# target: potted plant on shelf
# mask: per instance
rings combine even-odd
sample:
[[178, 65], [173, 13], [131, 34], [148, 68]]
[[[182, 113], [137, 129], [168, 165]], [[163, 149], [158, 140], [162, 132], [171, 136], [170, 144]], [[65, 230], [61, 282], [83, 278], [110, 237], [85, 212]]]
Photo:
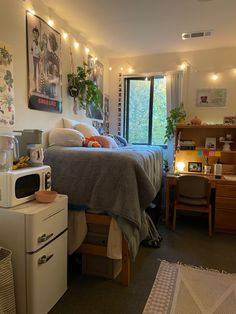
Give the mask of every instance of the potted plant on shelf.
[[175, 108], [171, 109], [167, 118], [167, 122], [165, 136], [165, 143], [166, 143], [172, 139], [174, 135], [176, 123], [180, 123], [180, 122], [184, 121], [185, 117], [186, 117], [186, 113], [183, 107], [183, 104], [181, 104], [181, 105]]
[[95, 110], [101, 109], [102, 94], [100, 90], [94, 81], [90, 78], [92, 71], [88, 64], [84, 62], [82, 67], [78, 66], [75, 73], [70, 73], [67, 75], [68, 83], [68, 91], [70, 95], [74, 100], [74, 106], [73, 110], [76, 115], [78, 107], [85, 110], [88, 108], [89, 104], [93, 103]]

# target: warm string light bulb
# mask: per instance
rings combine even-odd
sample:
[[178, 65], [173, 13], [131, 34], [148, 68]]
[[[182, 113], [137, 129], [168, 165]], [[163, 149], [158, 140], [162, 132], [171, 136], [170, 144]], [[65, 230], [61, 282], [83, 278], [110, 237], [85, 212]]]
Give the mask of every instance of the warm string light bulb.
[[181, 70], [185, 70], [187, 67], [187, 66], [186, 62], [184, 62], [179, 66]]
[[53, 27], [54, 23], [55, 22], [51, 19], [48, 20], [48, 25], [52, 27]]
[[35, 14], [35, 10], [31, 8], [29, 8], [28, 10], [27, 8], [27, 13], [32, 16], [36, 15]]
[[212, 80], [216, 81], [217, 79], [218, 81], [218, 74], [214, 73], [212, 76]]
[[85, 47], [85, 52], [87, 55], [90, 51], [91, 50], [87, 47]]
[[110, 71], [112, 71], [112, 67], [110, 65], [109, 70]]
[[64, 32], [63, 33], [63, 38], [66, 40], [68, 37], [68, 33]]
[[74, 42], [74, 48], [77, 49], [79, 48], [79, 43], [78, 42]]

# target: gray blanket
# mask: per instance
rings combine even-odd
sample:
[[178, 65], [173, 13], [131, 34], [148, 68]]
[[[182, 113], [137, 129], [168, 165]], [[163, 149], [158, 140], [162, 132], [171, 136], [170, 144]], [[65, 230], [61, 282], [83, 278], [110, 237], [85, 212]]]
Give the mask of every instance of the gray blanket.
[[52, 189], [60, 193], [69, 195], [69, 204], [74, 205], [85, 205], [97, 212], [104, 212], [115, 218], [128, 241], [132, 259], [134, 259], [138, 251], [139, 243], [147, 236], [148, 230], [147, 222], [145, 214], [145, 210], [150, 203], [155, 197], [161, 186], [162, 166], [162, 150], [157, 148], [129, 146], [116, 149], [73, 147], [62, 147], [54, 146], [46, 149], [45, 154], [44, 163], [52, 167]]

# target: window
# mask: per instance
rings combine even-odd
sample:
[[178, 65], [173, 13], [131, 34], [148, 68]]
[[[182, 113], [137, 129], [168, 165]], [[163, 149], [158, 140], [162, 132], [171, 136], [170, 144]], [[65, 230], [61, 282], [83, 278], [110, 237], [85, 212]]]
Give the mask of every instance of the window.
[[164, 139], [167, 115], [166, 92], [166, 80], [164, 76], [159, 76], [155, 77], [152, 77], [148, 79], [143, 78], [125, 78], [125, 133], [127, 139], [130, 143], [137, 144], [160, 145], [164, 145]]

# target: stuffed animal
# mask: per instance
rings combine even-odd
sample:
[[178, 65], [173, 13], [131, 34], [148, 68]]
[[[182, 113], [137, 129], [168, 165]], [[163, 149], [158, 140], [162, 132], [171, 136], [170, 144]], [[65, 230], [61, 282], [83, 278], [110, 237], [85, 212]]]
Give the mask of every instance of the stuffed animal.
[[100, 148], [101, 146], [97, 141], [93, 140], [92, 139], [92, 138], [85, 137], [85, 139], [83, 145], [85, 147], [93, 147]]

